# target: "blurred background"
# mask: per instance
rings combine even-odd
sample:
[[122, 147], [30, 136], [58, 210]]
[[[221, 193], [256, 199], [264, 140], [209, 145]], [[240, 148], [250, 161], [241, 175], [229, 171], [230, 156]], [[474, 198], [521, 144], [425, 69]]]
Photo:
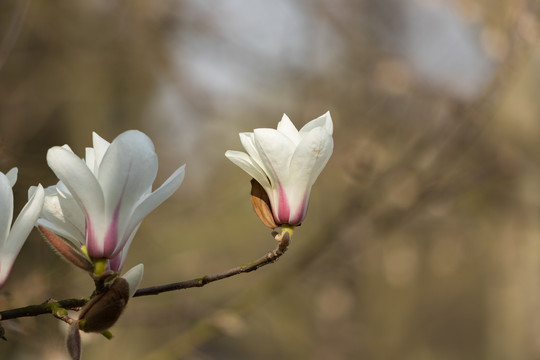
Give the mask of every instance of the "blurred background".
[[[540, 2], [533, 0], [223, 0], [219, 1], [3, 0], [0, 4], [0, 171], [19, 166], [19, 180], [15, 187], [16, 213], [25, 204], [29, 185], [57, 183], [45, 160], [47, 148], [68, 143], [81, 158], [94, 130], [110, 142], [125, 129], [140, 129], [152, 138], [161, 162], [156, 188], [181, 164], [187, 163], [187, 177], [178, 192], [145, 219], [133, 243], [125, 270], [142, 261], [145, 265], [144, 287], [212, 274], [254, 260], [276, 246], [268, 230], [256, 217], [249, 202], [250, 177], [223, 157], [227, 149], [242, 150], [237, 133], [275, 125], [286, 112], [298, 127], [330, 110], [334, 120], [335, 153], [313, 188], [308, 216], [296, 233], [288, 253], [273, 265], [199, 288], [133, 299], [114, 329], [111, 342], [94, 333], [83, 337], [85, 359], [115, 358], [151, 360], [184, 359], [440, 359], [540, 359]], [[0, 308], [5, 309], [56, 299], [89, 296], [93, 287], [88, 275], [59, 259], [34, 230], [24, 248], [0, 297]], [[9, 342], [0, 342], [1, 359], [68, 359], [64, 346], [66, 325], [49, 315], [3, 322]]]

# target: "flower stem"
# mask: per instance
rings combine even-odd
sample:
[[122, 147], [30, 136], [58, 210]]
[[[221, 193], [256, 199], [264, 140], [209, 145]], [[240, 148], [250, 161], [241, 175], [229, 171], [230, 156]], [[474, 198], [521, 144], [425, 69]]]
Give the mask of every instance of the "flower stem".
[[292, 237], [294, 230], [295, 226], [287, 224], [283, 224], [281, 225], [282, 231], [280, 235], [282, 238], [286, 232], [289, 236], [289, 240], [293, 238]]
[[98, 277], [104, 273], [106, 269], [107, 265], [108, 259], [104, 258], [100, 258], [98, 259], [94, 259], [94, 272], [93, 272], [95, 277]]

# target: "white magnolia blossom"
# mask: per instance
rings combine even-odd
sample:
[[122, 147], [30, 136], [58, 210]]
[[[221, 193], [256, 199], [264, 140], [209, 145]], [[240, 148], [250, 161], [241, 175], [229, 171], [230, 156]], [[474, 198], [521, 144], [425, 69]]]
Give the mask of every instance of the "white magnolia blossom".
[[158, 159], [151, 139], [140, 131], [132, 130], [120, 134], [111, 144], [93, 132], [93, 147], [86, 149], [85, 159], [81, 159], [66, 145], [49, 149], [47, 159], [49, 166], [60, 180], [57, 185], [47, 188], [44, 207], [38, 224], [48, 229], [79, 247], [85, 246], [90, 257], [94, 259], [110, 259], [109, 266], [113, 271], [120, 271], [125, 261], [128, 249], [134, 236], [144, 217], [152, 211], [175, 192], [182, 183], [185, 173], [185, 164], [179, 168], [157, 189], [152, 192], [152, 186], [158, 170]]
[[44, 191], [41, 185], [37, 186], [33, 196], [32, 196], [22, 210], [12, 226], [13, 210], [14, 205], [12, 188], [17, 179], [17, 168], [13, 168], [6, 174], [0, 173], [0, 288], [6, 282], [15, 260], [37, 220], [41, 211], [44, 199]]
[[247, 153], [229, 150], [225, 154], [230, 160], [249, 174], [264, 188], [269, 199], [272, 212], [276, 225], [286, 224], [291, 225], [300, 225], [306, 215], [311, 188], [328, 161], [333, 151], [333, 124], [329, 111], [323, 115], [309, 122], [298, 131], [289, 118], [284, 114], [276, 129], [260, 128], [250, 132], [240, 133], [240, 139]]

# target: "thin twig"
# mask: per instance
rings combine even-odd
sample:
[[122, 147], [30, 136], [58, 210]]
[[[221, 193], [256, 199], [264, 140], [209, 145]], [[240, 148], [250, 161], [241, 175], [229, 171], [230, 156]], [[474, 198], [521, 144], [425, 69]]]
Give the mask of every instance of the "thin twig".
[[[201, 287], [209, 283], [220, 280], [243, 273], [254, 271], [261, 267], [274, 262], [285, 253], [288, 248], [290, 241], [289, 233], [285, 232], [281, 238], [277, 237], [278, 245], [275, 249], [262, 257], [248, 264], [236, 267], [220, 273], [212, 275], [208, 275], [194, 279], [175, 283], [144, 288], [137, 290], [133, 297], [156, 295], [165, 292], [197, 287]], [[50, 299], [43, 303], [38, 305], [32, 305], [20, 308], [0, 311], [0, 321], [5, 320], [23, 317], [30, 317], [45, 314], [51, 314], [65, 322], [70, 323], [70, 318], [63, 314], [56, 313], [59, 309], [64, 310], [73, 310], [77, 311], [87, 303], [90, 299], [86, 298], [79, 299], [74, 298], [57, 301]]]

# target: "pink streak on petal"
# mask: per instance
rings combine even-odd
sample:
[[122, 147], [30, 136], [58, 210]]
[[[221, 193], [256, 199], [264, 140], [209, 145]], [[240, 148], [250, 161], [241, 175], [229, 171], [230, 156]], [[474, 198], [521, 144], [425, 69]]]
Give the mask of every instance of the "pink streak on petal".
[[275, 212], [274, 215], [275, 217], [279, 225], [280, 224], [285, 223], [289, 223], [290, 209], [289, 203], [284, 190], [280, 183], [278, 181], [279, 201], [278, 199], [279, 205], [278, 203], [277, 215]]
[[110, 258], [115, 250], [118, 242], [118, 228], [119, 216], [121, 204], [121, 199], [115, 209], [112, 220], [108, 228], [104, 241], [104, 250], [103, 257]]
[[109, 260], [110, 269], [116, 272], [118, 272], [121, 270], [122, 260], [122, 252], [120, 252], [114, 257]]
[[102, 257], [102, 251], [98, 245], [96, 240], [92, 224], [88, 216], [86, 218], [86, 243], [88, 254], [92, 257], [93, 257], [97, 258]]

